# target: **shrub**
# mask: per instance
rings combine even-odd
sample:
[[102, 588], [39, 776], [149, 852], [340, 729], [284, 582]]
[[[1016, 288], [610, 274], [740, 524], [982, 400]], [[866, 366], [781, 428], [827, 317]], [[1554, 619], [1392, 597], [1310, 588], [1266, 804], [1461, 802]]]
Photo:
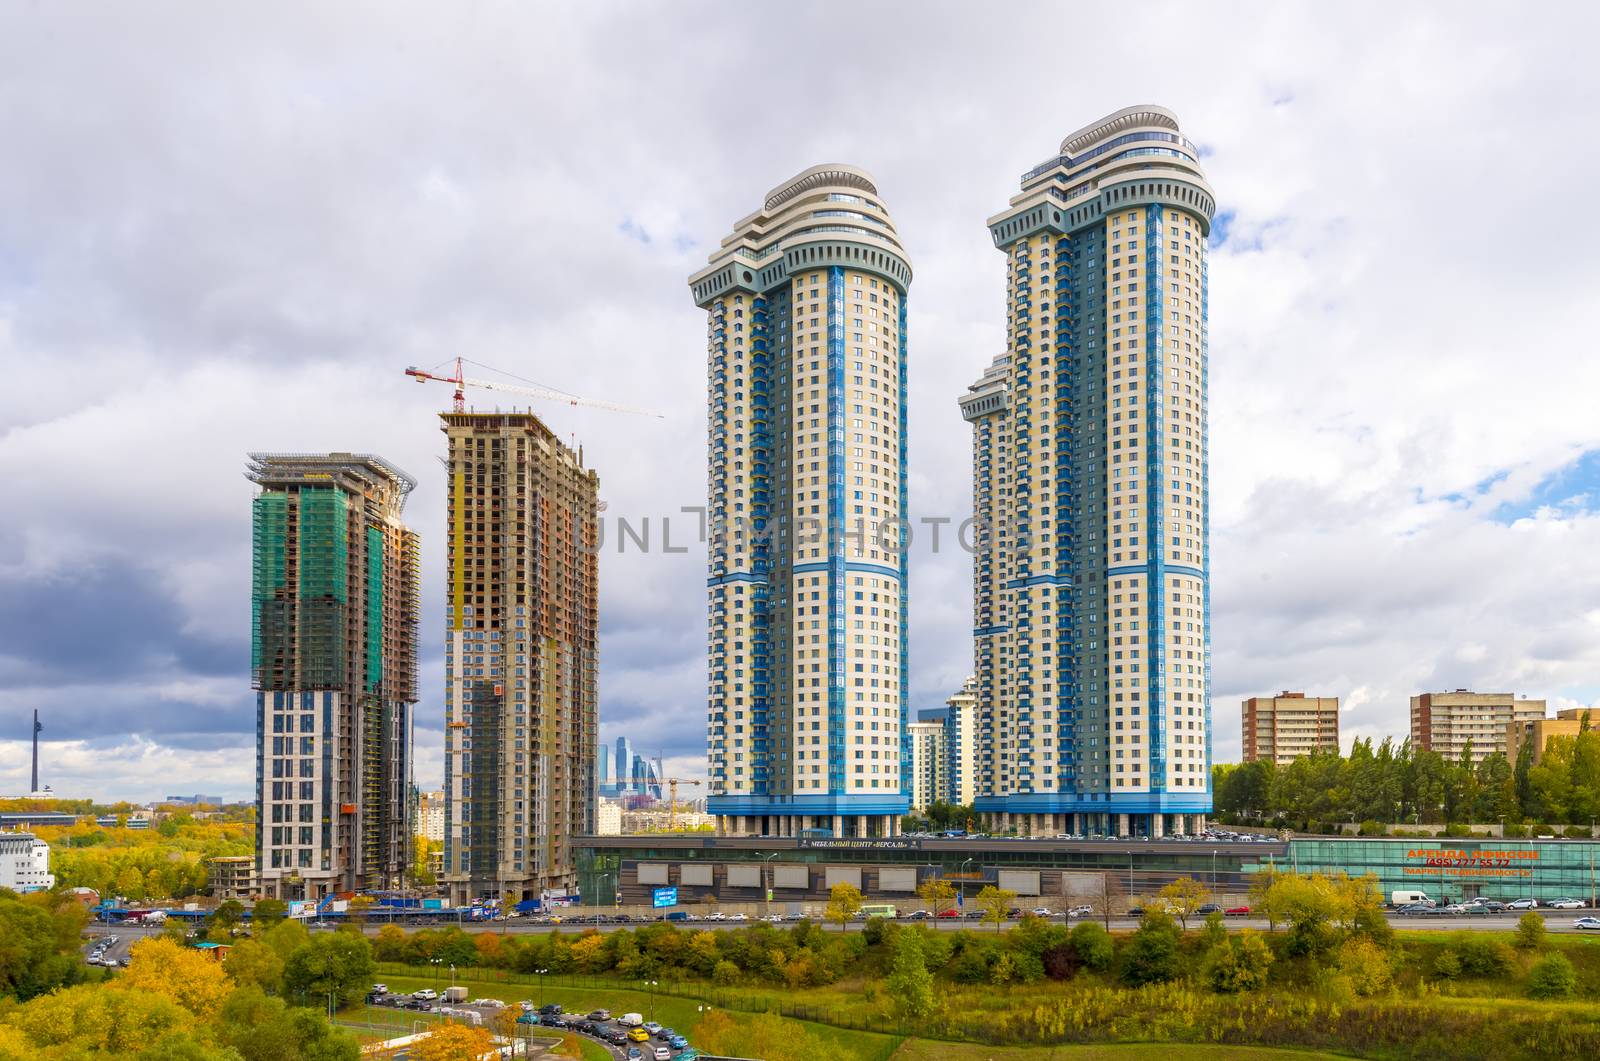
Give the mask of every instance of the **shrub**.
[[1566, 838], [1583, 839], [1588, 839], [1592, 837], [1592, 832], [1589, 827], [1579, 826], [1570, 826], [1565, 829], [1564, 834]]
[[1541, 957], [1534, 965], [1529, 975], [1528, 990], [1530, 997], [1541, 999], [1568, 998], [1575, 994], [1577, 986], [1577, 975], [1572, 963], [1560, 952], [1552, 952]]
[[1432, 965], [1434, 975], [1441, 979], [1456, 979], [1461, 973], [1461, 961], [1459, 955], [1454, 949], [1446, 948], [1435, 956]]
[[979, 984], [987, 982], [989, 978], [989, 963], [987, 951], [979, 947], [969, 945], [946, 967], [950, 975], [957, 983], [972, 984]]
[[1225, 943], [1212, 949], [1206, 958], [1205, 977], [1212, 988], [1221, 993], [1233, 993], [1257, 990], [1265, 986], [1273, 955], [1266, 943], [1252, 931], [1246, 929], [1236, 941]]
[[1543, 916], [1529, 909], [1519, 920], [1514, 945], [1521, 950], [1532, 951], [1540, 949], [1543, 945], [1547, 929]]
[[1389, 993], [1393, 980], [1390, 956], [1380, 947], [1370, 940], [1363, 937], [1354, 937], [1343, 943], [1339, 949], [1337, 963], [1340, 973], [1349, 980], [1352, 990], [1359, 996], [1368, 997]]
[[1083, 963], [1075, 947], [1069, 942], [1061, 942], [1045, 950], [1041, 957], [1045, 975], [1054, 980], [1068, 980], [1075, 976], [1078, 970]]
[[1517, 824], [1508, 824], [1504, 826], [1503, 836], [1507, 838], [1526, 838], [1529, 834], [1528, 826]]
[[731, 961], [724, 959], [716, 962], [713, 971], [713, 982], [720, 986], [731, 986], [739, 983], [741, 976], [740, 968]]
[[883, 916], [873, 916], [868, 919], [864, 927], [863, 934], [869, 946], [876, 946], [883, 942], [885, 927], [888, 923]]
[[1358, 835], [1365, 837], [1368, 836], [1379, 837], [1387, 835], [1388, 831], [1385, 825], [1374, 820], [1367, 820], [1360, 823]]
[[1470, 936], [1459, 943], [1461, 968], [1465, 974], [1477, 977], [1499, 977], [1509, 972], [1514, 964], [1514, 957], [1510, 947], [1500, 940], [1478, 936]]
[[1202, 946], [1208, 950], [1226, 944], [1228, 940], [1228, 934], [1223, 915], [1218, 912], [1213, 912], [1206, 917], [1201, 933]]
[[1070, 942], [1079, 959], [1085, 967], [1095, 971], [1104, 971], [1111, 966], [1114, 956], [1114, 947], [1111, 935], [1098, 923], [1085, 921], [1074, 927], [1070, 936]]
[[1446, 838], [1461, 838], [1470, 837], [1472, 833], [1471, 829], [1466, 825], [1455, 823], [1447, 824], [1440, 835]]

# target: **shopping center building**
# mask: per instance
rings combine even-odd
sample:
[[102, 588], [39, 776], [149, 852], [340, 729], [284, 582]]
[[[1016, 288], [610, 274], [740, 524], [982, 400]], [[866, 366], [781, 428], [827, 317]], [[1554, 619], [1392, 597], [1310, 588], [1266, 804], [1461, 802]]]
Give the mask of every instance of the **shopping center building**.
[[661, 889], [675, 889], [676, 905], [756, 903], [768, 900], [778, 904], [815, 904], [840, 882], [856, 885], [869, 899], [921, 906], [915, 890], [930, 877], [943, 878], [968, 899], [987, 884], [1017, 892], [1019, 904], [1058, 906], [1098, 899], [1107, 889], [1132, 901], [1149, 896], [1179, 876], [1198, 878], [1220, 896], [1243, 896], [1258, 873], [1275, 871], [1376, 876], [1386, 899], [1394, 890], [1420, 890], [1435, 899], [1594, 897], [1600, 842], [1575, 840], [1450, 840], [1323, 838], [1243, 842], [1102, 839], [1079, 841], [1011, 838], [759, 838], [693, 834], [576, 838], [579, 883], [585, 905], [653, 906]]

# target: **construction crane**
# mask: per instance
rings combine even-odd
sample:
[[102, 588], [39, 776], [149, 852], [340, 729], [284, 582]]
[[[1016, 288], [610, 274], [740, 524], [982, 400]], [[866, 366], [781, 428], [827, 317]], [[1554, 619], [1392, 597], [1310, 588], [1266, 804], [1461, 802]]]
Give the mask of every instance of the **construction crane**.
[[668, 831], [674, 830], [676, 823], [677, 801], [677, 788], [679, 784], [698, 786], [702, 784], [699, 780], [672, 778], [666, 778], [665, 781], [668, 785], [670, 794], [669, 803], [669, 812]]
[[661, 418], [662, 414], [649, 410], [601, 400], [589, 399], [544, 387], [529, 381], [526, 385], [466, 377], [463, 370], [464, 358], [456, 357], [454, 376], [442, 376], [413, 366], [406, 368], [405, 373], [421, 383], [435, 381], [454, 385], [453, 410], [458, 413], [466, 411], [464, 389], [468, 386], [525, 395], [567, 404], [656, 417]]

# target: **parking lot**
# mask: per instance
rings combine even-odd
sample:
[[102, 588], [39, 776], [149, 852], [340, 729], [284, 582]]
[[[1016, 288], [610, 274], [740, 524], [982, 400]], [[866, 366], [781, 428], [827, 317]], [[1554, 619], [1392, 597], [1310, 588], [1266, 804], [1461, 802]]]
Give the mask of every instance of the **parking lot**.
[[698, 1055], [685, 1037], [636, 1013], [613, 1013], [604, 1009], [567, 1014], [561, 1004], [552, 1002], [537, 1007], [530, 999], [512, 1005], [494, 998], [454, 999], [447, 997], [458, 993], [454, 988], [442, 993], [430, 988], [410, 993], [391, 993], [385, 984], [377, 984], [366, 999], [368, 1006], [459, 1021], [521, 1038], [535, 1038], [546, 1032], [575, 1032], [606, 1048], [618, 1061], [693, 1061]]

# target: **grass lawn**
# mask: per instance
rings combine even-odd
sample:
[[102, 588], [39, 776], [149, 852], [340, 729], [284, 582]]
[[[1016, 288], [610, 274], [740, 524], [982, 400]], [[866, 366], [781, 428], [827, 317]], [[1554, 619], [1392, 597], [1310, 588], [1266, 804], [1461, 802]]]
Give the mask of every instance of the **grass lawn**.
[[[543, 993], [543, 1001], [561, 1004], [568, 1013], [584, 1013], [604, 1007], [614, 1015], [626, 1012], [638, 1012], [688, 1037], [692, 1041], [702, 1013], [693, 999], [618, 988], [592, 989], [550, 985]], [[886, 1061], [893, 1056], [901, 1041], [898, 1036], [875, 1034], [810, 1022], [799, 1022], [811, 1036], [839, 1045], [860, 1061]], [[468, 987], [469, 998], [497, 998], [513, 1004], [525, 998], [539, 1004], [541, 998], [538, 986], [458, 978], [455, 983]], [[448, 978], [386, 974], [384, 980], [394, 992], [408, 993], [427, 986], [440, 990], [449, 984]], [[344, 1014], [347, 1020], [360, 1021], [364, 1008], [358, 1007]]]
[[904, 1043], [892, 1057], [892, 1061], [1318, 1061], [1342, 1056], [1327, 1053], [1225, 1045], [1151, 1044], [1067, 1045], [1057, 1046], [997, 1047], [912, 1039]]

